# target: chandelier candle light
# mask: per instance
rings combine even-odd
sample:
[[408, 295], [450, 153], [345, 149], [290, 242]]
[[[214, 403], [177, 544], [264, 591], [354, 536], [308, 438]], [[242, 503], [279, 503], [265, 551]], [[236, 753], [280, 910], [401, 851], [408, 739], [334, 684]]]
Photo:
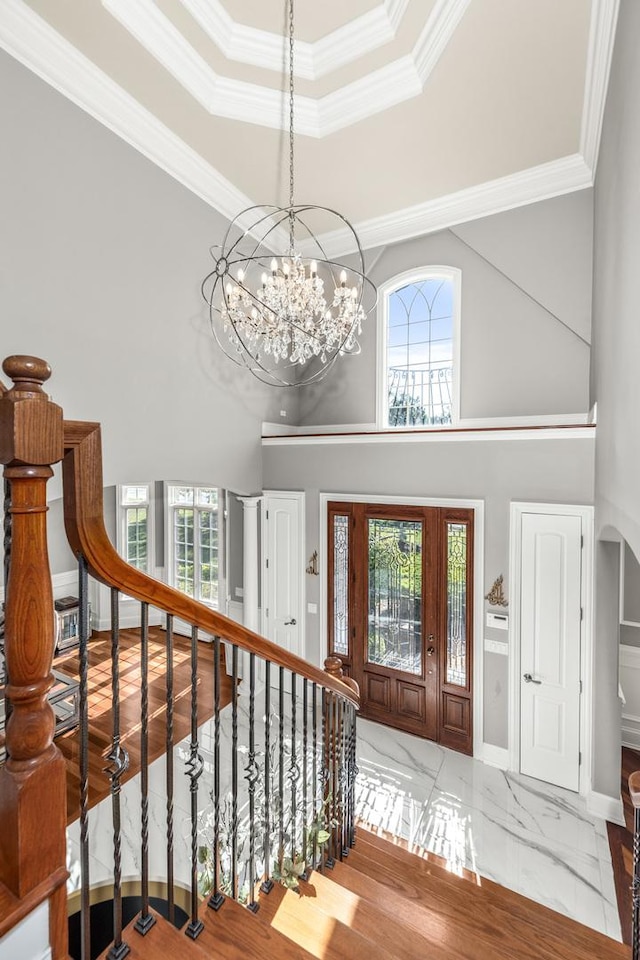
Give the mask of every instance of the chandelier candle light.
[[[339, 356], [360, 353], [358, 339], [366, 316], [376, 305], [376, 289], [365, 275], [364, 257], [356, 232], [344, 216], [324, 206], [294, 204], [294, 21], [293, 0], [289, 0], [289, 201], [285, 208], [273, 205], [253, 206], [241, 212], [229, 225], [219, 255], [211, 251], [216, 266], [203, 282], [202, 293], [208, 304], [213, 335], [224, 352], [237, 363], [247, 367], [260, 381], [277, 386], [299, 386], [321, 381]], [[349, 266], [330, 260], [326, 252], [328, 234], [338, 232], [349, 237]]]

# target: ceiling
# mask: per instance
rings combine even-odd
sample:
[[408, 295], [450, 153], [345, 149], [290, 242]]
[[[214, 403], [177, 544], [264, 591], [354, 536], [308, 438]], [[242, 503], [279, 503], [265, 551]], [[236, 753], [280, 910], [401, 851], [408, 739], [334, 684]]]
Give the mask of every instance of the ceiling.
[[[355, 224], [365, 247], [377, 246], [592, 184], [619, 0], [296, 0], [296, 200], [336, 208]], [[288, 178], [283, 63], [287, 0], [25, 0], [1, 0], [0, 45], [230, 218], [251, 203], [285, 203]], [[344, 241], [339, 231], [331, 239], [337, 252]]]

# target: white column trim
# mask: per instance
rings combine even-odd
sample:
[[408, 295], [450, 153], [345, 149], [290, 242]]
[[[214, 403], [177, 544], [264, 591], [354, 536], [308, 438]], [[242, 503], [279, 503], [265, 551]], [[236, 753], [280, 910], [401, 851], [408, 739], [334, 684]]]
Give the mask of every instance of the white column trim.
[[258, 507], [262, 500], [262, 494], [253, 496], [238, 496], [237, 500], [243, 504], [243, 623], [246, 628], [258, 633], [260, 628], [258, 585], [258, 568], [259, 564], [258, 545]]

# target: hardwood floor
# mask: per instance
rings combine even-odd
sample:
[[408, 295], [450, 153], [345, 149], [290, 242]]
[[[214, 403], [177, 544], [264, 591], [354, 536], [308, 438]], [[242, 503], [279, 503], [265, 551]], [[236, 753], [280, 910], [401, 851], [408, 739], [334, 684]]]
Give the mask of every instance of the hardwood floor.
[[475, 881], [452, 874], [430, 857], [417, 856], [359, 827], [355, 847], [344, 862], [338, 862], [324, 874], [312, 871], [295, 892], [276, 885], [269, 894], [258, 894], [259, 910], [255, 915], [228, 899], [216, 913], [204, 901], [199, 914], [205, 928], [194, 943], [159, 919], [147, 936], [142, 938], [129, 926], [123, 937], [131, 947], [131, 960], [157, 960], [176, 955], [201, 960], [214, 956], [222, 960], [236, 960], [240, 957], [259, 957], [263, 960], [400, 960], [618, 960], [627, 960], [628, 947], [487, 880]]
[[607, 822], [608, 839], [611, 852], [617, 900], [623, 940], [625, 944], [631, 945], [631, 887], [633, 872], [632, 856], [634, 813], [628, 790], [628, 779], [631, 773], [640, 769], [640, 753], [623, 746], [622, 751], [621, 790], [626, 827]]
[[[109, 794], [110, 783], [104, 770], [111, 745], [112, 726], [111, 667], [110, 633], [95, 633], [89, 645], [89, 806], [93, 807]], [[120, 632], [120, 707], [121, 741], [129, 754], [129, 768], [121, 781], [126, 782], [140, 770], [140, 688], [141, 666], [139, 630], [125, 629]], [[166, 645], [164, 629], [151, 627], [149, 634], [149, 763], [158, 758], [165, 751], [166, 709]], [[189, 734], [191, 705], [190, 692], [190, 640], [174, 635], [174, 743], [178, 742]], [[79, 815], [80, 783], [79, 779], [80, 731], [76, 729], [59, 736], [56, 741], [66, 761], [67, 773], [67, 823], [73, 822]], [[213, 645], [198, 643], [198, 724], [202, 723], [213, 714]], [[72, 676], [78, 676], [78, 653], [76, 649], [55, 661], [55, 669]], [[231, 701], [231, 682], [221, 668], [221, 707]]]

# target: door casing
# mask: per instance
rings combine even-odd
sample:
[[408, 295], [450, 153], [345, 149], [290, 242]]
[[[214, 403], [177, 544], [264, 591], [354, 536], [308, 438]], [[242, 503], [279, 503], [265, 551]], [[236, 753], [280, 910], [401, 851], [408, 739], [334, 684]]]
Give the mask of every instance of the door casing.
[[509, 683], [509, 768], [514, 771], [520, 771], [520, 688], [521, 664], [520, 636], [521, 592], [522, 516], [526, 513], [577, 516], [581, 517], [584, 541], [581, 583], [583, 614], [581, 644], [581, 665], [582, 695], [580, 701], [580, 749], [582, 756], [579, 780], [579, 793], [584, 796], [591, 791], [592, 769], [592, 714], [593, 692], [593, 567], [594, 545], [594, 507], [585, 505], [512, 502], [510, 513], [510, 608], [509, 637], [510, 662]]
[[473, 756], [481, 760], [483, 756], [483, 679], [484, 539], [484, 500], [427, 498], [381, 495], [376, 493], [364, 494], [342, 493], [319, 493], [319, 536], [318, 547], [320, 576], [320, 596], [319, 625], [323, 656], [327, 654], [326, 640], [327, 636], [327, 571], [328, 567], [327, 546], [327, 506], [329, 502], [349, 502], [415, 506], [428, 506], [448, 508], [473, 509], [475, 518], [474, 529], [474, 595], [473, 628], [474, 643], [473, 658]]

